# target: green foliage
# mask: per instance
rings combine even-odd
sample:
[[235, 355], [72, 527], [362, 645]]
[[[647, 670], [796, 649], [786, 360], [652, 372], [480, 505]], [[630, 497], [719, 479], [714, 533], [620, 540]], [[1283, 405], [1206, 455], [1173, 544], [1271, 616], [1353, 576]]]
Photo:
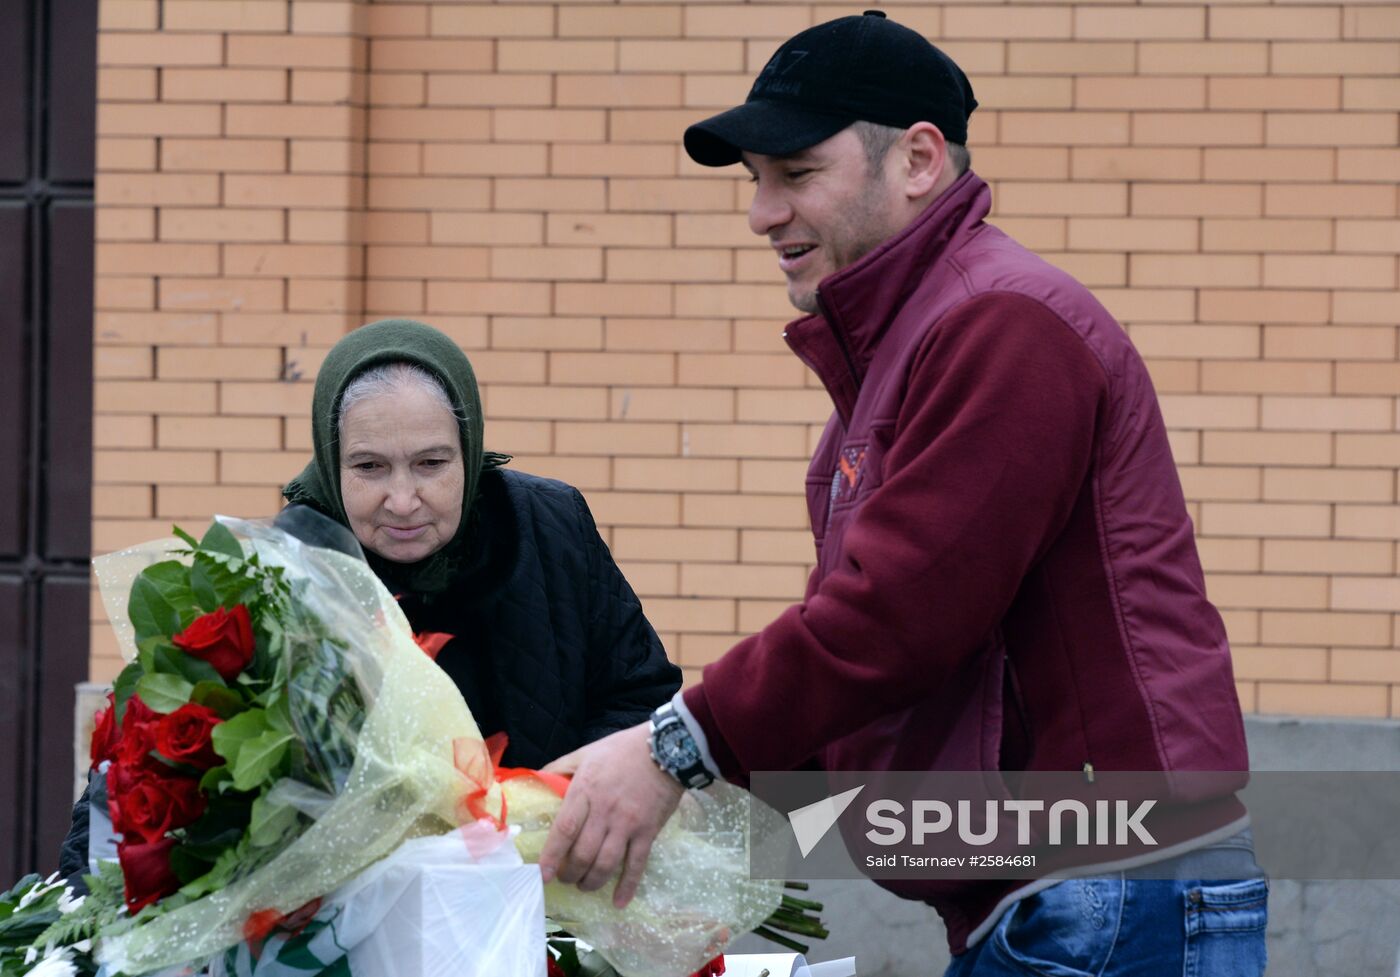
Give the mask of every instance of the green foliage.
[[189, 701], [194, 686], [179, 675], [157, 672], [153, 672], [142, 677], [137, 684], [136, 693], [147, 706], [155, 712], [164, 714], [172, 712]]
[[127, 702], [135, 691], [138, 683], [145, 674], [144, 668], [137, 662], [130, 662], [119, 674], [114, 683], [115, 721], [120, 724], [124, 716]]
[[212, 733], [213, 746], [216, 752], [229, 762], [230, 768], [236, 763], [244, 744], [270, 730], [264, 709], [253, 708], [240, 713], [215, 727]]
[[152, 578], [153, 571], [165, 572], [162, 568], [176, 567], [183, 578], [186, 572], [184, 567], [176, 561], [169, 561], [147, 568], [133, 583], [128, 602], [128, 614], [134, 629], [138, 647], [152, 638], [168, 638], [183, 629], [182, 616], [179, 609], [169, 600], [170, 587], [161, 581], [160, 573]]
[[297, 810], [289, 805], [270, 802], [265, 795], [254, 800], [249, 823], [249, 840], [254, 847], [266, 847], [278, 843], [288, 832], [296, 827], [299, 817]]
[[288, 746], [293, 738], [290, 734], [269, 729], [258, 736], [244, 742], [238, 753], [237, 759], [230, 762], [235, 789], [242, 791], [252, 790], [272, 781], [289, 752]]
[[174, 674], [182, 677], [193, 686], [202, 683], [216, 683], [221, 686], [225, 685], [218, 671], [209, 663], [184, 652], [172, 644], [163, 642], [153, 648], [152, 655], [153, 671]]
[[[81, 941], [94, 938], [99, 931], [117, 923], [123, 917], [124, 883], [120, 868], [116, 862], [101, 862], [97, 874], [83, 876], [89, 891], [81, 905], [70, 913], [57, 916], [32, 942], [38, 947], [53, 946], [57, 947], [70, 946]], [[93, 974], [96, 968], [88, 953], [79, 953], [73, 961], [79, 975]], [[3, 970], [4, 977], [9, 977], [11, 971]]]

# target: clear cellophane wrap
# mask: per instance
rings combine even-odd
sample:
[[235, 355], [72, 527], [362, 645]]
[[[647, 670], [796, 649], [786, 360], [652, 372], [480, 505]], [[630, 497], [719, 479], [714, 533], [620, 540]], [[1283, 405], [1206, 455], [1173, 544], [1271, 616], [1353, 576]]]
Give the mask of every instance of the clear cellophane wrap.
[[[526, 861], [536, 861], [561, 798], [538, 780], [522, 776], [497, 784], [480, 731], [454, 682], [416, 645], [411, 628], [397, 603], [364, 562], [336, 551], [309, 546], [267, 522], [220, 519], [264, 565], [284, 567], [297, 611], [330, 632], [345, 670], [356, 681], [365, 711], [359, 722], [337, 726], [336, 739], [353, 743], [353, 763], [334, 794], [288, 779], [273, 788], [300, 810], [310, 824], [285, 849], [230, 886], [99, 940], [98, 958], [112, 970], [136, 976], [181, 963], [199, 964], [243, 940], [249, 917], [270, 911], [287, 915], [332, 892], [409, 839], [443, 832], [471, 818], [465, 799], [475, 794], [473, 808], [521, 829], [515, 841]], [[682, 977], [700, 968], [734, 938], [759, 925], [780, 902], [780, 884], [748, 878], [749, 795], [740, 789], [718, 784], [697, 798], [688, 798], [657, 839], [637, 896], [624, 911], [612, 907], [612, 885], [588, 894], [556, 882], [545, 887], [546, 911], [551, 920], [597, 948], [624, 977]], [[146, 544], [94, 560], [105, 607], [128, 661], [137, 654], [125, 605], [133, 582], [145, 567], [170, 558], [183, 544], [173, 538]], [[285, 654], [325, 653], [325, 640], [301, 640], [289, 627]], [[289, 683], [295, 717], [299, 688]]]

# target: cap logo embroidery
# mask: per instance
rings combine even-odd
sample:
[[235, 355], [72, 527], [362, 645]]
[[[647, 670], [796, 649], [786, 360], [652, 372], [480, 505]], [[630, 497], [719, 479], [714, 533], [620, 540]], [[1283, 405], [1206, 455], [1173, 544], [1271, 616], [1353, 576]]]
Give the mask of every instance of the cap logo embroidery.
[[777, 80], [788, 74], [810, 53], [804, 50], [778, 51], [770, 60], [760, 74], [755, 89], [761, 89], [764, 94], [799, 95], [803, 86], [800, 80]]

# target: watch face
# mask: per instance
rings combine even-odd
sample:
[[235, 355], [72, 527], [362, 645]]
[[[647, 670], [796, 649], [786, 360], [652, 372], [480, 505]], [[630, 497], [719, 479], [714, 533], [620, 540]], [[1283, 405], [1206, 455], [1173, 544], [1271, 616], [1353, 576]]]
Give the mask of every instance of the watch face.
[[700, 758], [697, 746], [685, 726], [678, 721], [662, 727], [656, 731], [654, 745], [658, 762], [668, 770], [681, 771], [698, 763]]

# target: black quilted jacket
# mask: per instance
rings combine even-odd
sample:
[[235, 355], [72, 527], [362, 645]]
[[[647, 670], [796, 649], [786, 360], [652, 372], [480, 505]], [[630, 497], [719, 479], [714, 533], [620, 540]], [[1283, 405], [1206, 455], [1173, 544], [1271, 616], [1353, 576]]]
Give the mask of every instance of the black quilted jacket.
[[[680, 687], [680, 670], [670, 663], [639, 602], [610, 555], [579, 492], [565, 483], [499, 468], [481, 475], [479, 503], [482, 546], [455, 586], [433, 601], [400, 594], [400, 604], [416, 631], [461, 635], [443, 646], [436, 659], [462, 691], [485, 736], [504, 729], [510, 740], [502, 765], [537, 768], [582, 745], [642, 721]], [[62, 849], [60, 870], [67, 878], [87, 870], [87, 793], [75, 807], [72, 827]]]

